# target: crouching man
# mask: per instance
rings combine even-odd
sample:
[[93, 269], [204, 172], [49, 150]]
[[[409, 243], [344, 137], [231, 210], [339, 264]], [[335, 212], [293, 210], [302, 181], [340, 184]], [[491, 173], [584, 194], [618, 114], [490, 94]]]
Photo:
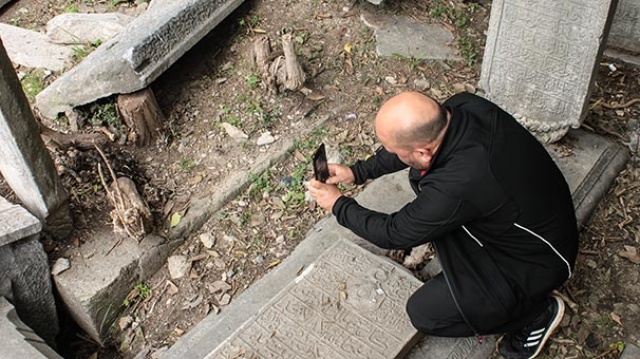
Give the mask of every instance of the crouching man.
[[[375, 120], [375, 132], [383, 147], [373, 157], [350, 166], [329, 164], [330, 176], [326, 184], [314, 180], [309, 183], [309, 189], [319, 205], [334, 214], [340, 224], [379, 247], [387, 249], [409, 249], [428, 242], [432, 243], [443, 269], [442, 273], [427, 282], [411, 296], [407, 304], [407, 312], [414, 326], [428, 336], [462, 337], [505, 333], [499, 344], [499, 351], [505, 358], [535, 358], [563, 318], [564, 302], [550, 293], [570, 277], [578, 249], [577, 225], [570, 192], [562, 174], [540, 143], [510, 115], [491, 102], [469, 93], [456, 94], [442, 104], [420, 93], [406, 92], [389, 99], [380, 109]], [[361, 183], [410, 167], [409, 180], [417, 197], [395, 213], [385, 214], [364, 208], [353, 199], [342, 195], [336, 183]]]

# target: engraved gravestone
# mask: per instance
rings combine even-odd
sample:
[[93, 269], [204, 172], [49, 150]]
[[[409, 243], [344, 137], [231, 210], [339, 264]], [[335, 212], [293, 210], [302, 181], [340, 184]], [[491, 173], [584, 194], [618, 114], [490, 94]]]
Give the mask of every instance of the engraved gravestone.
[[604, 41], [615, 7], [616, 0], [574, 0], [570, 1], [542, 0], [519, 1], [513, 0], [498, 0], [493, 2], [489, 28], [481, 75], [480, 85], [489, 99], [500, 105], [515, 117], [542, 141], [551, 142], [558, 140], [571, 128], [579, 127], [587, 111], [592, 82], [602, 54]]
[[418, 334], [411, 324], [405, 310], [405, 304], [408, 298], [421, 284], [415, 277], [390, 262], [372, 254], [352, 243], [345, 240], [339, 240], [290, 284], [260, 310], [258, 314], [244, 324], [229, 338], [206, 357], [211, 359], [234, 358], [286, 358], [385, 359], [402, 357], [418, 339]]
[[640, 53], [640, 2], [637, 0], [619, 0], [611, 28], [608, 38], [608, 45], [630, 51]]

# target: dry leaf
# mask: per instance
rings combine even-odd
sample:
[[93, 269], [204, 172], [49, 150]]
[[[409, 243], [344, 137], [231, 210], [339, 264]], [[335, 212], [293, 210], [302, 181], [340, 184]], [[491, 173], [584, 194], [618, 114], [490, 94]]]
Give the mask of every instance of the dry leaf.
[[622, 326], [621, 319], [621, 317], [615, 313], [613, 312], [612, 312], [609, 314], [611, 319], [616, 323], [621, 326]]
[[179, 289], [172, 281], [168, 280], [167, 280], [166, 284], [167, 288], [167, 293], [172, 296], [178, 293]]
[[279, 260], [275, 260], [271, 262], [267, 265], [266, 269], [269, 269], [276, 266], [282, 262]]
[[351, 53], [353, 46], [352, 44], [348, 43], [344, 45], [344, 50], [346, 53], [351, 54]]
[[319, 93], [315, 92], [312, 92], [306, 96], [309, 99], [313, 101], [317, 101], [321, 100], [325, 98], [325, 96]]
[[177, 212], [176, 212], [172, 214], [170, 221], [170, 228], [173, 228], [177, 226], [180, 222], [182, 218], [182, 216]]
[[640, 255], [636, 247], [624, 245], [625, 250], [622, 250], [617, 253], [622, 257], [627, 259], [633, 263], [636, 264], [640, 264]]
[[189, 262], [194, 262], [199, 261], [205, 259], [209, 256], [207, 253], [201, 253], [197, 255], [188, 259]]
[[253, 28], [253, 32], [263, 34], [265, 34], [267, 31], [263, 29], [259, 28]]
[[222, 306], [229, 304], [230, 300], [231, 300], [231, 296], [229, 294], [225, 293], [220, 299], [218, 304]]

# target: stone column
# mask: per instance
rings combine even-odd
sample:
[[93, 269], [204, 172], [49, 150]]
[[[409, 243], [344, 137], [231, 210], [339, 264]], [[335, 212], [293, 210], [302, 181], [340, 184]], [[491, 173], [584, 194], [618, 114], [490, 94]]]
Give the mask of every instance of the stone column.
[[43, 339], [51, 345], [55, 345], [55, 338], [58, 333], [58, 323], [50, 273], [48, 258], [39, 239], [41, 225], [40, 221], [23, 208], [12, 204], [0, 197], [0, 297], [6, 297], [15, 307], [20, 319], [29, 326]]
[[26, 208], [34, 215], [45, 222], [44, 231], [56, 238], [66, 237], [72, 231], [72, 222], [68, 205], [68, 196], [60, 181], [53, 162], [39, 135], [39, 129], [16, 74], [3, 46], [0, 40], [0, 171], [7, 182]]
[[576, 0], [572, 1], [540, 0], [519, 1], [515, 0], [495, 0], [492, 5], [489, 29], [481, 74], [480, 86], [488, 98], [501, 106], [544, 142], [552, 142], [561, 138], [571, 127], [578, 128], [586, 115], [592, 86], [604, 48], [604, 44], [618, 0]]
[[637, 0], [619, 0], [619, 1], [608, 38], [608, 46], [619, 48], [637, 53], [640, 53], [640, 2]]

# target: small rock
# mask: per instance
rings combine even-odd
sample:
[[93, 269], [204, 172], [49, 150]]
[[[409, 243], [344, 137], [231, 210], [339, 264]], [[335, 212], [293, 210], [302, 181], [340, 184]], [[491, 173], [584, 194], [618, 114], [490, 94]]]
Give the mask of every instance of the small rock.
[[294, 178], [290, 176], [285, 176], [281, 178], [280, 183], [279, 181], [280, 186], [287, 187], [293, 184], [294, 180]]
[[468, 83], [465, 83], [464, 86], [466, 91], [472, 94], [475, 94], [477, 91], [476, 87]]
[[229, 244], [233, 244], [234, 243], [237, 241], [237, 238], [231, 235], [229, 235], [225, 234], [224, 236], [223, 234], [223, 240]]
[[242, 131], [236, 127], [227, 122], [223, 122], [221, 125], [225, 130], [228, 135], [232, 138], [238, 140], [243, 139], [247, 139], [250, 137]]
[[464, 84], [460, 83], [454, 83], [453, 86], [456, 92], [462, 92], [466, 91]]
[[225, 273], [227, 279], [228, 279], [232, 278], [235, 274], [235, 272], [233, 268], [231, 268], [226, 272]]
[[273, 143], [276, 140], [274, 136], [273, 137], [269, 131], [268, 131], [264, 133], [258, 138], [257, 143], [258, 146], [261, 146]]
[[226, 292], [232, 288], [229, 284], [224, 281], [215, 281], [207, 286], [208, 290], [213, 294]]
[[261, 265], [263, 264], [265, 259], [264, 258], [262, 255], [258, 254], [254, 259], [253, 262], [256, 264]]
[[52, 42], [66, 44], [92, 43], [97, 40], [104, 42], [124, 31], [127, 25], [135, 19], [133, 17], [118, 13], [105, 13], [97, 14], [75, 13], [64, 13], [53, 18], [47, 24], [46, 34]]
[[169, 257], [167, 261], [169, 273], [171, 278], [174, 279], [182, 278], [188, 274], [191, 267], [191, 262], [189, 262], [186, 256], [182, 255], [174, 255]]
[[385, 81], [390, 84], [392, 85], [396, 85], [397, 84], [397, 80], [393, 77], [391, 76], [387, 76], [386, 78], [385, 76]]
[[130, 316], [123, 316], [125, 317], [121, 317], [118, 321], [118, 326], [121, 331], [123, 331], [130, 326], [133, 322], [133, 318]]
[[229, 304], [231, 299], [231, 296], [227, 293], [225, 293], [221, 298], [219, 301], [219, 305], [223, 306]]
[[205, 248], [210, 249], [215, 245], [215, 237], [213, 236], [209, 233], [204, 233], [200, 235], [199, 238], [201, 242]]
[[430, 82], [424, 78], [419, 78], [421, 79], [416, 79], [414, 80], [414, 84], [415, 88], [419, 90], [424, 90], [422, 91], [429, 89], [431, 86]]
[[55, 263], [53, 267], [51, 272], [53, 276], [57, 275], [70, 268], [70, 262], [68, 259], [64, 258], [59, 258]]

